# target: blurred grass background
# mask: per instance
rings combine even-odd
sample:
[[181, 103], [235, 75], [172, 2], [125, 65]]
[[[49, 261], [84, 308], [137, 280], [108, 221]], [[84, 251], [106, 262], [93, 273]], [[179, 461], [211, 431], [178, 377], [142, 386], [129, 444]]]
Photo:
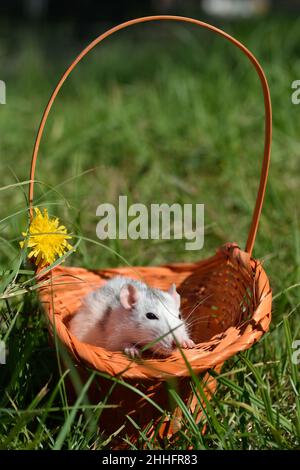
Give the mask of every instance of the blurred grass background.
[[[200, 253], [186, 252], [182, 241], [162, 242], [158, 251], [156, 241], [127, 242], [119, 245], [123, 255], [142, 257], [141, 263], [194, 259], [205, 256], [225, 241], [236, 241], [243, 247], [247, 236], [257, 189], [263, 148], [263, 102], [258, 80], [247, 59], [226, 41], [192, 27], [173, 24], [164, 25], [154, 24], [122, 32], [96, 49], [79, 65], [63, 88], [52, 110], [41, 147], [36, 175], [41, 184], [37, 185], [36, 194], [40, 204], [52, 202], [65, 206], [64, 197], [71, 207], [52, 207], [51, 212], [60, 215], [69, 227], [91, 237], [95, 237], [96, 207], [103, 202], [117, 202], [119, 194], [127, 194], [130, 202], [138, 201], [148, 205], [153, 202], [204, 203], [207, 228], [204, 251]], [[274, 109], [274, 137], [270, 179], [255, 254], [259, 257], [267, 257], [266, 263], [277, 272], [280, 265], [285, 261], [287, 277], [292, 268], [288, 262], [297, 229], [298, 169], [298, 107], [291, 104], [291, 82], [296, 79], [299, 67], [298, 50], [298, 22], [264, 21], [259, 24], [229, 25], [229, 31], [246, 43], [262, 63], [269, 79]], [[3, 185], [28, 179], [32, 147], [42, 111], [56, 82], [74, 55], [74, 50], [56, 51], [58, 42], [51, 46], [51, 38], [45, 32], [38, 42], [27, 35], [11, 53], [9, 43], [1, 43], [1, 61], [6, 64], [7, 105], [0, 108], [1, 139], [0, 145]], [[3, 218], [26, 207], [23, 190], [2, 192]], [[78, 252], [72, 262], [97, 266], [108, 262], [105, 251], [91, 249], [93, 254]], [[1, 233], [11, 240], [26, 224], [26, 214], [6, 220]], [[3, 248], [3, 260], [12, 259], [16, 251]], [[44, 185], [59, 186], [61, 196]]]
[[[58, 216], [73, 234], [96, 239], [96, 207], [103, 202], [117, 203], [119, 194], [128, 195], [128, 203], [205, 203], [205, 246], [201, 252], [185, 251], [183, 240], [105, 241], [133, 265], [153, 265], [168, 262], [196, 260], [213, 254], [218, 246], [228, 241], [235, 241], [244, 247], [257, 191], [263, 148], [263, 101], [258, 79], [249, 62], [229, 43], [195, 27], [176, 24], [152, 24], [121, 32], [95, 49], [77, 68], [63, 88], [52, 110], [41, 146], [37, 169], [36, 202]], [[275, 295], [271, 333], [246, 356], [255, 364], [259, 364], [262, 381], [266, 384], [272, 409], [282, 413], [299, 426], [298, 385], [291, 383], [289, 340], [283, 331], [282, 317], [289, 314], [294, 339], [299, 337], [299, 288], [284, 290], [298, 283], [300, 271], [299, 230], [300, 171], [299, 108], [291, 103], [291, 84], [300, 74], [300, 19], [270, 16], [245, 22], [224, 23], [224, 29], [240, 40], [258, 57], [269, 80], [274, 112], [274, 133], [270, 174], [265, 203], [254, 251], [255, 257], [262, 259]], [[7, 104], [0, 107], [0, 129], [1, 187], [29, 179], [30, 158], [36, 131], [44, 107], [60, 75], [83, 45], [72, 43], [65, 29], [40, 30], [37, 36], [20, 29], [7, 40], [8, 33], [4, 25], [0, 38], [0, 76], [7, 84]], [[36, 432], [37, 421], [32, 418], [22, 426], [10, 409], [25, 410], [47, 381], [51, 391], [59, 379], [36, 297], [32, 293], [1, 303], [6, 320], [3, 332], [10, 324], [8, 365], [1, 366], [2, 414], [2, 441], [9, 448], [51, 448], [58, 432], [57, 424], [64, 419], [62, 411], [45, 418], [47, 429], [36, 442], [30, 434]], [[219, 419], [224, 423], [224, 439], [218, 440], [212, 430], [205, 438], [204, 448], [294, 448], [300, 446], [295, 431], [286, 432], [278, 423], [279, 441], [254, 413], [228, 403], [221, 409]], [[1, 191], [0, 262], [4, 278], [20, 257], [19, 240], [27, 224], [27, 185]], [[69, 264], [95, 268], [120, 265], [120, 260], [105, 249], [83, 242], [68, 260]], [[245, 368], [231, 378], [241, 386], [258, 394], [263, 391], [241, 358], [234, 358], [227, 364], [227, 370]], [[72, 441], [77, 434], [70, 433], [64, 445], [75, 448], [91, 447], [90, 441]], [[222, 401], [233, 391], [221, 384], [216, 399]], [[250, 419], [253, 427], [246, 427]]]

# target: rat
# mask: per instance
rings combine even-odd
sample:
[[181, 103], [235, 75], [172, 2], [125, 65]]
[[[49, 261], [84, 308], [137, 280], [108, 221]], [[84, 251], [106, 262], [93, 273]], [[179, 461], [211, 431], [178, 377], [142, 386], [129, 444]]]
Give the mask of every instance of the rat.
[[132, 358], [141, 356], [141, 348], [147, 345], [153, 353], [168, 356], [178, 346], [182, 348], [195, 348], [194, 342], [190, 339], [187, 326], [180, 313], [180, 297], [174, 283], [167, 292], [155, 288], [151, 288], [143, 282], [120, 276], [116, 276], [110, 280], [103, 286], [90, 293], [83, 299], [81, 307], [71, 320], [69, 326], [70, 330], [79, 340], [93, 345], [100, 346], [112, 351], [123, 351]]

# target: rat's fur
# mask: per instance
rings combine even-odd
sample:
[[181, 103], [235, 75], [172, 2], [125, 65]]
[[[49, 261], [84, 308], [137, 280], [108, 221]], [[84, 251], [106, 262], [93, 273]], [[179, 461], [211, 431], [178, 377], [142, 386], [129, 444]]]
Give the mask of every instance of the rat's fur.
[[[193, 347], [194, 343], [190, 340], [184, 320], [180, 320], [180, 297], [174, 285], [166, 292], [149, 287], [142, 282], [133, 280], [125, 277], [117, 276], [109, 281], [102, 287], [90, 293], [83, 299], [82, 306], [70, 322], [70, 331], [81, 341], [114, 351], [123, 350], [133, 356], [139, 355], [139, 348], [153, 342], [150, 350], [165, 355], [169, 355], [177, 344], [183, 347]], [[145, 316], [148, 311], [157, 315], [158, 319], [149, 319]]]

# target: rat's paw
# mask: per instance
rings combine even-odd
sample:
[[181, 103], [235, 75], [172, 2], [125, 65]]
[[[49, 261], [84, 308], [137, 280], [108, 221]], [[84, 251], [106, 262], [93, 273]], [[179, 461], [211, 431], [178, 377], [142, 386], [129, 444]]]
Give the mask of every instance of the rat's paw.
[[197, 345], [192, 341], [194, 340], [189, 339], [184, 341], [183, 341], [180, 346], [183, 348], [188, 349], [193, 348]]
[[141, 353], [139, 349], [134, 346], [130, 345], [132, 346], [125, 347], [124, 350], [125, 354], [131, 358], [133, 359], [135, 358], [139, 358], [141, 355]]

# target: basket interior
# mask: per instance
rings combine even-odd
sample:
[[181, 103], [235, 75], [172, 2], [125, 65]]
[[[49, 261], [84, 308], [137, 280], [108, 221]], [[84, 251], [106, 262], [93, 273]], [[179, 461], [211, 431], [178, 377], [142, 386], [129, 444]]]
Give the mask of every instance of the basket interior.
[[[101, 286], [109, 279], [118, 274], [136, 279], [140, 279], [152, 286], [166, 291], [174, 281], [181, 296], [182, 313], [190, 327], [191, 336], [198, 347], [186, 352], [188, 358], [196, 369], [202, 371], [221, 362], [226, 358], [238, 351], [251, 346], [268, 328], [271, 317], [271, 293], [268, 280], [259, 262], [250, 259], [248, 255], [232, 244], [227, 244], [212, 257], [196, 263], [175, 264], [156, 267], [140, 267], [130, 268], [126, 267], [93, 271], [81, 268], [61, 267], [56, 268], [40, 292], [40, 296], [51, 323], [55, 320], [57, 330], [61, 338], [78, 358], [84, 348], [84, 359], [94, 367], [103, 367], [101, 361], [107, 362], [104, 369], [117, 374], [126, 363], [122, 353], [114, 353], [79, 342], [68, 330], [68, 322], [80, 307], [82, 298], [89, 292]], [[169, 359], [158, 359], [146, 361], [156, 367], [160, 360], [164, 364], [165, 374], [171, 367], [179, 375], [186, 373], [186, 367], [179, 351], [175, 351]]]

